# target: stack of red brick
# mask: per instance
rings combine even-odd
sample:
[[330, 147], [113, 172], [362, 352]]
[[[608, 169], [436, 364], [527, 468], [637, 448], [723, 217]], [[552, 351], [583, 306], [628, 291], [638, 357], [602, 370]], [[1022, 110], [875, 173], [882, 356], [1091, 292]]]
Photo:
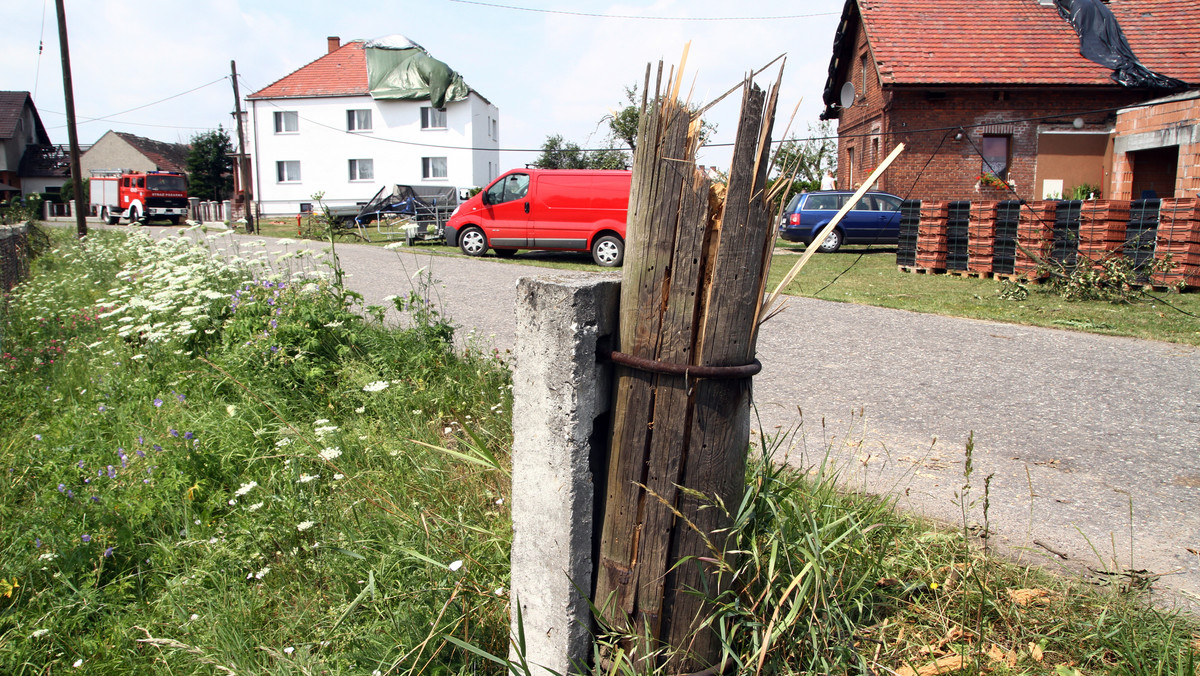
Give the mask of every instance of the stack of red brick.
[[993, 271], [994, 244], [996, 212], [997, 202], [983, 202], [981, 203], [972, 203], [969, 217], [968, 232], [968, 272], [990, 273]]
[[945, 270], [948, 246], [947, 227], [949, 203], [944, 201], [922, 203], [920, 210], [920, 222], [918, 228], [916, 267], [931, 270]]
[[1173, 266], [1170, 270], [1153, 274], [1152, 284], [1173, 287], [1185, 286], [1190, 287], [1200, 286], [1200, 201], [1195, 198], [1178, 198], [1174, 199], [1163, 199], [1161, 203], [1155, 248], [1155, 259], [1162, 260], [1169, 255]]
[[1015, 274], [1034, 280], [1040, 278], [1039, 267], [1039, 260], [1044, 260], [1048, 257], [1053, 240], [1053, 232], [1057, 207], [1057, 201], [1034, 201], [1021, 210], [1019, 224], [1015, 268]]
[[1085, 201], [1080, 210], [1079, 243], [1079, 259], [1081, 264], [1085, 261], [1090, 261], [1098, 267], [1103, 260], [1114, 255], [1119, 255], [1125, 244], [1125, 234], [1130, 215], [1130, 205], [1129, 201], [1104, 200]]

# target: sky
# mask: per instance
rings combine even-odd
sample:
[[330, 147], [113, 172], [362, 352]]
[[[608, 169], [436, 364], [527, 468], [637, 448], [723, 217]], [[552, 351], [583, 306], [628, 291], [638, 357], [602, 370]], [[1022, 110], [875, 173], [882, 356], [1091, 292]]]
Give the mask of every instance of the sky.
[[[742, 4], [711, 0], [674, 0], [611, 2], [600, 0], [360, 0], [356, 2], [237, 0], [65, 0], [79, 142], [90, 145], [110, 129], [181, 144], [219, 125], [231, 130], [233, 100], [229, 61], [236, 60], [242, 99], [325, 54], [327, 36], [338, 36], [344, 42], [401, 33], [459, 72], [468, 84], [500, 109], [501, 168], [519, 167], [532, 160], [548, 135], [558, 134], [586, 148], [607, 146], [603, 116], [624, 105], [625, 88], [643, 81], [647, 64], [678, 66], [686, 44], [690, 43], [683, 81], [692, 102], [707, 103], [783, 53], [787, 56], [776, 120], [776, 140], [796, 109], [791, 135], [803, 136], [817, 123], [834, 34], [843, 4], [840, 0], [767, 0]], [[6, 37], [0, 44], [0, 90], [30, 91], [53, 143], [68, 143], [55, 0], [2, 0]], [[725, 169], [735, 131], [740, 96], [731, 96], [705, 116], [718, 129], [698, 160]], [[778, 76], [778, 63], [756, 79], [765, 89]]]

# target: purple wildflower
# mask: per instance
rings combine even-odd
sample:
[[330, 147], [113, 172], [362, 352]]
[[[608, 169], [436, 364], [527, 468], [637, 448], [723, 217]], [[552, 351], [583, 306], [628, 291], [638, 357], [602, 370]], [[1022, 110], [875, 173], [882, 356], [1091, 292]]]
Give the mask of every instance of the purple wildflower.
[[153, 401], [154, 406], [157, 407], [161, 407], [164, 401], [160, 398], [155, 398]]
[[35, 440], [40, 441], [42, 440], [42, 436], [39, 434], [35, 434], [33, 435], [35, 439]]
[[114, 549], [114, 547], [110, 546], [104, 551], [104, 557], [107, 558], [112, 556]]
[[183, 394], [176, 394], [177, 398], [179, 402], [184, 402], [186, 398]]
[[97, 496], [94, 495], [90, 497], [90, 501], [94, 502], [95, 503], [99, 503], [101, 499]]
[[85, 462], [84, 460], [80, 460], [77, 464], [80, 469], [81, 467], [81, 469], [85, 467]]
[[106, 407], [102, 404], [101, 403], [98, 407], [98, 411], [102, 413], [106, 411]]
[[38, 538], [35, 537], [35, 547], [40, 549], [42, 545], [42, 541]]
[[161, 446], [157, 444], [155, 444], [151, 447], [156, 451], [161, 451], [163, 450]]
[[65, 485], [61, 483], [59, 484], [58, 485], [58, 492], [62, 493], [63, 492], [65, 491]]
[[190, 440], [194, 439], [194, 435], [191, 431], [187, 431], [183, 435], [185, 439]]
[[82, 534], [81, 539], [83, 543], [88, 543], [92, 540], [90, 535], [85, 533], [86, 534]]
[[140, 434], [137, 438], [137, 441], [139, 445], [144, 445], [144, 440], [143, 438]]
[[73, 490], [68, 489], [66, 492], [67, 497], [71, 499], [75, 498], [73, 491]]
[[140, 449], [136, 449], [136, 453], [139, 457], [144, 458], [145, 456], [145, 452]]
[[177, 438], [179, 435], [178, 431], [173, 428], [169, 428], [169, 435]]
[[116, 473], [112, 465], [107, 465], [108, 478], [112, 479], [116, 478]]

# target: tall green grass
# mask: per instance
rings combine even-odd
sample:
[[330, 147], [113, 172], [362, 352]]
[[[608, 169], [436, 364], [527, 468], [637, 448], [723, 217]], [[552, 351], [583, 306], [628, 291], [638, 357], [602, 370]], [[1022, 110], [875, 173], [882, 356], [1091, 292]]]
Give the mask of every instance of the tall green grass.
[[0, 394], [0, 578], [17, 586], [0, 588], [0, 674], [56, 673], [77, 663], [89, 673], [433, 673], [473, 669], [478, 659], [444, 641], [447, 634], [500, 650], [507, 640], [508, 482], [504, 474], [459, 461], [428, 446], [458, 449], [478, 447], [506, 464], [510, 396], [508, 373], [494, 362], [452, 350], [449, 325], [434, 309], [417, 329], [397, 332], [365, 319], [323, 280], [255, 281], [242, 266], [224, 264], [180, 239], [156, 243], [141, 235], [99, 233], [80, 243], [60, 237], [57, 251], [36, 261], [36, 275], [7, 299]]

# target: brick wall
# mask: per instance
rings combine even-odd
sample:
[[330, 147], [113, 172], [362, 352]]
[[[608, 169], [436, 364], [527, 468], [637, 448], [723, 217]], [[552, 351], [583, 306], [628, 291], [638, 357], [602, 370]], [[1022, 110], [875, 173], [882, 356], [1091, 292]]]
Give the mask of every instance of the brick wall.
[[1178, 147], [1178, 156], [1173, 195], [1159, 193], [1159, 197], [1195, 197], [1200, 194], [1200, 97], [1184, 100], [1170, 101], [1120, 112], [1117, 116], [1115, 129], [1118, 152], [1114, 152], [1112, 198], [1117, 199], [1136, 199], [1141, 195], [1132, 195], [1137, 152], [1152, 149], [1153, 138], [1161, 138], [1161, 147]]
[[[1033, 87], [999, 90], [981, 87], [949, 86], [944, 87], [883, 85], [860, 21], [848, 61], [838, 73], [837, 83], [853, 82], [858, 95], [854, 105], [839, 112], [838, 188], [849, 189], [862, 182], [900, 141], [908, 147], [880, 181], [880, 188], [906, 198], [936, 200], [1015, 198], [1006, 190], [991, 192], [975, 187], [983, 165], [979, 154], [985, 134], [1011, 135], [1009, 178], [1015, 182], [1016, 197], [1029, 200], [1042, 197], [1040, 188], [1035, 185], [1039, 130], [1070, 129], [1075, 116], [1084, 118], [1084, 130], [1108, 131], [1115, 122], [1115, 113], [1104, 112], [1080, 115], [1080, 111], [1115, 109], [1145, 100], [1145, 93], [1110, 87]], [[968, 128], [963, 140], [953, 139], [957, 127]], [[866, 56], [866, 82], [863, 78], [862, 56]]]

